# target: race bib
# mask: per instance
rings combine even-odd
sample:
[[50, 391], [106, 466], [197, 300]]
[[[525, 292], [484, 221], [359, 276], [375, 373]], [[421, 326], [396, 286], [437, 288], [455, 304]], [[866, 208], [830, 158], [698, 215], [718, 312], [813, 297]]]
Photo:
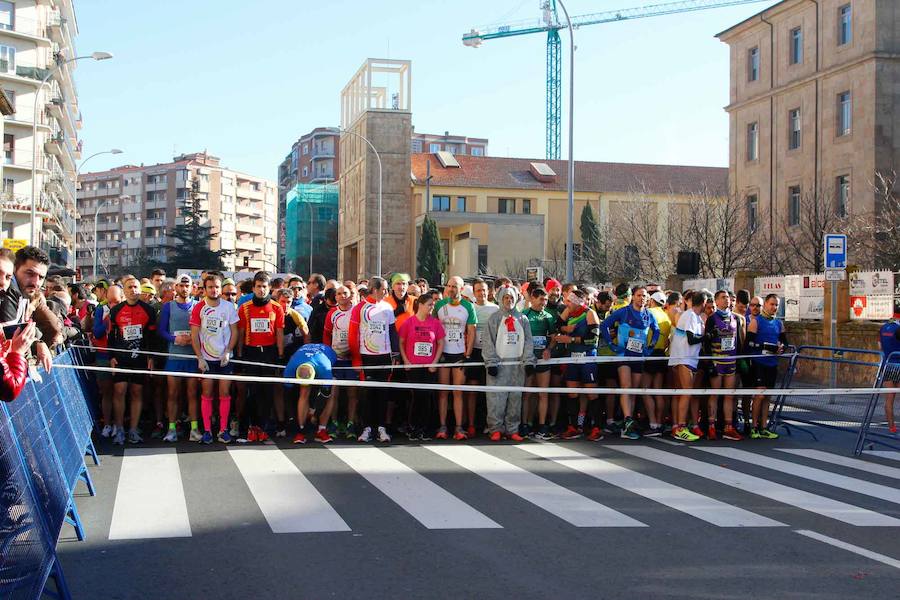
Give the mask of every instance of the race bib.
[[446, 339], [448, 343], [459, 344], [462, 340], [462, 331], [461, 327], [457, 324], [451, 324], [446, 326], [445, 327]]
[[125, 341], [132, 341], [141, 340], [143, 336], [142, 329], [142, 325], [125, 325], [122, 331], [123, 337]]
[[420, 357], [432, 357], [433, 344], [429, 342], [417, 342], [414, 344], [414, 348], [413, 352], [415, 356]]
[[385, 323], [378, 321], [368, 321], [368, 328], [370, 333], [376, 335], [383, 335], [385, 332]]
[[644, 344], [643, 340], [636, 338], [631, 337], [627, 339], [626, 346], [626, 350], [632, 352], [640, 353], [643, 352]]
[[252, 318], [250, 320], [251, 332], [256, 333], [270, 333], [270, 319], [266, 318]]
[[176, 337], [179, 336], [190, 336], [191, 332], [188, 330], [182, 330], [178, 331], [175, 331], [174, 334]]
[[535, 350], [542, 350], [546, 348], [547, 344], [547, 340], [546, 336], [533, 336], [533, 345]]
[[207, 334], [218, 334], [221, 328], [221, 324], [219, 318], [211, 317], [206, 320], [205, 327]]
[[730, 336], [726, 337], [721, 337], [721, 350], [724, 352], [732, 352], [735, 348], [735, 340], [734, 336]]
[[504, 337], [504, 343], [509, 346], [516, 346], [519, 341], [519, 332], [505, 332]]
[[573, 358], [581, 358], [586, 356], [586, 352], [571, 352], [570, 357]]
[[343, 330], [336, 330], [335, 342], [341, 344], [346, 344], [348, 341], [348, 332]]
[[482, 347], [483, 333], [483, 329], [476, 329], [475, 343], [474, 345], [479, 348]]

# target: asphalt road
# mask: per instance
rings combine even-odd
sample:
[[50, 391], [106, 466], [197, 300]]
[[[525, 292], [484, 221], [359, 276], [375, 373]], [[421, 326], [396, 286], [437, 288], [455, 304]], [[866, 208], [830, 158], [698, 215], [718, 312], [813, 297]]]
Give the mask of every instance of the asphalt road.
[[[845, 464], [851, 446], [844, 435], [824, 434], [819, 441], [798, 433], [778, 441], [704, 442], [691, 447], [659, 440], [506, 444], [437, 442], [380, 446], [349, 443], [240, 447], [150, 444], [122, 449], [102, 446], [102, 464], [90, 469], [99, 494], [92, 498], [79, 486], [77, 503], [88, 538], [79, 543], [66, 525], [58, 550], [74, 598], [270, 598], [717, 598], [897, 598], [900, 591], [900, 457], [869, 455]], [[810, 449], [824, 454], [796, 454], [783, 451]]]

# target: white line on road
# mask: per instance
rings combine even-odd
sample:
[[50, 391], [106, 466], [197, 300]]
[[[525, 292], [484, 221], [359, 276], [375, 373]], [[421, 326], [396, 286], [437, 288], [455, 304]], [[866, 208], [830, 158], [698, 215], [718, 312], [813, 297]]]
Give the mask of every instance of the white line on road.
[[882, 554], [826, 536], [810, 530], [795, 530], [795, 532], [806, 537], [837, 547], [895, 568], [900, 570], [900, 561]]
[[900, 468], [891, 467], [876, 463], [848, 457], [845, 456], [813, 449], [792, 449], [778, 448], [779, 451], [787, 453], [854, 469], [894, 479], [900, 479]]
[[176, 448], [137, 448], [126, 450], [122, 460], [109, 534], [110, 540], [182, 537], [192, 537]]
[[900, 491], [896, 488], [874, 483], [787, 461], [773, 458], [756, 453], [730, 448], [695, 447], [695, 449], [731, 459], [745, 462], [823, 484], [861, 494], [870, 496], [900, 505]]
[[406, 465], [378, 448], [338, 448], [330, 447], [331, 452], [362, 476], [388, 497], [429, 529], [501, 528], [501, 526]]
[[252, 448], [241, 448], [229, 447], [229, 452], [270, 527], [274, 533], [351, 531], [349, 526], [293, 463], [275, 446]]
[[864, 453], [869, 455], [892, 460], [900, 461], [900, 452], [896, 451], [874, 450], [864, 451]]
[[611, 462], [582, 454], [555, 444], [523, 445], [516, 446], [522, 450], [549, 460], [685, 513], [720, 527], [760, 527], [785, 526], [785, 524], [651, 477], [625, 468]]
[[862, 508], [796, 489], [771, 481], [655, 448], [636, 446], [609, 445], [608, 448], [673, 468], [732, 487], [808, 511], [857, 526], [900, 526], [900, 520]]
[[427, 449], [471, 471], [487, 480], [550, 513], [578, 527], [642, 527], [646, 525], [630, 517], [556, 484], [546, 479], [471, 446], [426, 446]]

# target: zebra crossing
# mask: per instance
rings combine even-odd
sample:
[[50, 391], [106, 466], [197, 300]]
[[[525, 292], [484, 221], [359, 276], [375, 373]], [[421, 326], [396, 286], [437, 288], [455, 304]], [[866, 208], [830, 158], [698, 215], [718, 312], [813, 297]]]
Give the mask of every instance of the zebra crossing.
[[[483, 446], [433, 443], [420, 446], [379, 447], [342, 445], [302, 448], [270, 445], [178, 453], [176, 447], [126, 448], [121, 461], [109, 523], [108, 540], [192, 537], [201, 510], [207, 526], [230, 527], [229, 514], [260, 515], [273, 534], [347, 533], [365, 527], [355, 506], [379, 504], [383, 512], [361, 513], [370, 519], [398, 518], [428, 530], [496, 530], [519, 526], [522, 522], [496, 509], [512, 502], [560, 527], [595, 528], [648, 528], [652, 523], [628, 503], [607, 502], [608, 494], [640, 499], [660, 509], [666, 523], [676, 519], [723, 528], [772, 528], [796, 526], [791, 512], [760, 510], [760, 506], [793, 509], [856, 527], [900, 527], [900, 493], [893, 481], [900, 479], [900, 469], [875, 460], [857, 459], [816, 449], [767, 447], [762, 452], [728, 446], [674, 446], [659, 444], [620, 444], [594, 445], [583, 442]], [[203, 494], [205, 482], [194, 476], [198, 467], [207, 476], [226, 477], [235, 493]], [[740, 503], [734, 497], [756, 498]]]

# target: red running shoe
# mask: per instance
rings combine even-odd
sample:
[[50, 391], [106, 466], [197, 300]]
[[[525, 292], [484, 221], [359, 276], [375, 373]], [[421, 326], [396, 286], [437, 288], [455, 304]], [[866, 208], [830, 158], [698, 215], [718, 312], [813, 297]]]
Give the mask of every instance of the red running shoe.
[[435, 439], [440, 440], [444, 440], [448, 439], [448, 435], [447, 430], [445, 426], [442, 426], [438, 431], [435, 436]]
[[715, 426], [710, 426], [708, 429], [707, 439], [711, 441], [713, 441], [717, 440], [717, 434]]
[[567, 440], [580, 438], [583, 432], [572, 425], [568, 425], [567, 428], [561, 437]]
[[333, 440], [332, 436], [328, 433], [326, 429], [318, 429], [315, 435], [315, 441], [322, 443], [328, 443]]
[[501, 440], [502, 436], [500, 432], [499, 431], [495, 431], [490, 434], [490, 441], [494, 442], [498, 442]]
[[255, 442], [259, 441], [258, 438], [258, 432], [257, 434], [258, 428], [255, 426], [251, 426], [248, 428], [247, 441], [250, 442]]
[[591, 429], [591, 430], [587, 438], [590, 441], [598, 441], [603, 439], [603, 435], [601, 430], [598, 426]]
[[463, 441], [467, 439], [467, 435], [466, 434], [462, 429], [458, 429], [454, 434], [453, 439], [456, 441]]
[[475, 425], [470, 425], [467, 430], [467, 435], [469, 439], [475, 438], [477, 434], [476, 430], [474, 426]]
[[525, 438], [517, 433], [517, 432], [514, 433], [508, 436], [508, 440], [509, 439], [515, 442], [521, 442], [525, 440]]
[[699, 438], [703, 438], [704, 434], [702, 430], [699, 426], [695, 424], [690, 427], [690, 431]]
[[263, 429], [259, 428], [258, 427], [257, 437], [257, 441], [260, 442], [264, 442], [269, 440], [269, 435]]
[[306, 437], [302, 432], [298, 432], [293, 439], [293, 444], [305, 444], [307, 440], [306, 441]]
[[743, 438], [731, 424], [730, 426], [726, 427], [723, 433], [722, 437], [726, 440], [737, 441], [741, 441]]

